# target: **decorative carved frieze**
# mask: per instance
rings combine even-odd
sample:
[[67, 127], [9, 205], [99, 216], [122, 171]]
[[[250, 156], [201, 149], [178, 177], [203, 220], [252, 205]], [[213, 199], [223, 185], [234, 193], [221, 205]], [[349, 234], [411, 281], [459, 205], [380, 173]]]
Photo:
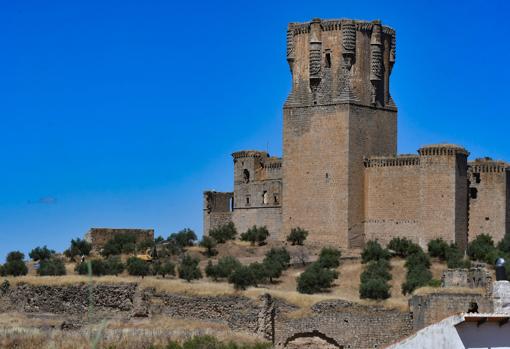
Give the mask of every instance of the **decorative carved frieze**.
[[287, 38], [286, 36], [287, 44], [287, 54], [286, 52], [287, 60], [292, 74], [293, 72], [293, 67], [295, 59], [294, 35], [294, 30], [293, 25], [291, 22], [287, 31]]
[[352, 88], [351, 73], [351, 69], [355, 59], [356, 51], [356, 24], [352, 21], [342, 22], [342, 66], [340, 87], [339, 101], [353, 101], [358, 100], [355, 95]]
[[310, 87], [313, 93], [315, 94], [319, 86], [321, 79], [322, 55], [322, 47], [321, 34], [322, 30], [321, 25], [321, 19], [314, 19], [310, 24], [309, 52], [309, 73]]
[[379, 22], [374, 22], [372, 30], [370, 46], [371, 61], [370, 78], [372, 84], [371, 99], [371, 103], [376, 106], [377, 102], [378, 90], [380, 87], [380, 82], [383, 78], [383, 57], [382, 55], [383, 51], [381, 33], [381, 26]]

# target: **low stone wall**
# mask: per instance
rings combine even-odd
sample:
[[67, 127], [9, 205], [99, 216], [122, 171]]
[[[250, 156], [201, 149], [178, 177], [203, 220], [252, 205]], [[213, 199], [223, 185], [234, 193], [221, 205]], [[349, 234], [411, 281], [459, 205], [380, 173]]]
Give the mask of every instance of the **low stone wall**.
[[439, 293], [415, 296], [410, 300], [411, 313], [375, 306], [368, 306], [341, 300], [330, 300], [317, 303], [304, 314], [295, 313], [298, 307], [266, 294], [255, 300], [242, 295], [198, 296], [162, 292], [149, 288], [141, 288], [135, 283], [120, 284], [97, 284], [91, 287], [85, 284], [53, 286], [18, 284], [0, 292], [0, 312], [16, 311], [44, 316], [49, 314], [71, 320], [79, 325], [92, 308], [97, 319], [114, 318], [125, 320], [135, 317], [166, 316], [173, 319], [188, 320], [208, 324], [219, 324], [237, 332], [250, 333], [259, 338], [273, 342], [276, 348], [286, 349], [307, 348], [331, 349], [336, 348], [373, 348], [387, 345], [425, 326], [457, 313], [466, 312], [476, 303], [479, 312], [492, 312], [492, 298], [477, 294], [465, 294]]
[[340, 300], [326, 301], [315, 304], [312, 308], [312, 313], [308, 316], [300, 318], [289, 318], [288, 314], [282, 313], [276, 318], [275, 348], [303, 348], [316, 345], [321, 348], [375, 348], [389, 344], [397, 338], [405, 337], [413, 333], [413, 323], [410, 314], [401, 312], [397, 310], [391, 310], [380, 307], [371, 307]]
[[255, 301], [245, 297], [235, 296], [197, 297], [164, 293], [154, 293], [151, 297], [150, 312], [154, 314], [166, 315], [172, 318], [183, 319], [202, 320], [200, 321], [226, 323], [232, 330], [241, 330], [255, 333], [257, 331], [258, 317], [261, 310], [260, 302]]
[[154, 237], [154, 230], [152, 229], [121, 228], [91, 228], [87, 234], [85, 235], [85, 239], [90, 242], [95, 250], [101, 250], [107, 242], [116, 236], [131, 235], [135, 237], [137, 242], [140, 242], [148, 239], [153, 241]]
[[95, 313], [108, 314], [112, 314], [112, 312], [123, 312], [128, 313], [133, 310], [134, 300], [137, 284], [96, 285], [92, 287], [84, 284], [60, 286], [53, 286], [21, 284], [7, 291], [5, 295], [10, 302], [12, 308], [16, 310], [31, 313], [36, 313], [41, 312], [48, 313], [72, 315], [86, 315], [92, 308]]
[[493, 312], [493, 302], [491, 298], [486, 295], [480, 294], [473, 294], [446, 292], [437, 291], [439, 292], [423, 295], [414, 295], [409, 302], [411, 312], [413, 316], [414, 324], [414, 329], [418, 330], [442, 320], [453, 315], [472, 312], [487, 313]]

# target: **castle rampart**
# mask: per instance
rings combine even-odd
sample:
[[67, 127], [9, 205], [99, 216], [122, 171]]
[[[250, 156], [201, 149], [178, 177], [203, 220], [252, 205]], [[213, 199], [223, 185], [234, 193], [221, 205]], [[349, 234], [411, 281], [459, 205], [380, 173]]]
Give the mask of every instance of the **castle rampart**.
[[283, 158], [270, 157], [267, 152], [248, 150], [234, 153], [234, 203], [231, 217], [241, 233], [253, 225], [268, 225], [272, 238], [282, 240], [295, 226], [309, 230], [307, 244], [332, 245], [344, 248], [360, 248], [367, 240], [376, 239], [386, 244], [394, 237], [407, 237], [425, 247], [431, 239], [441, 238], [464, 248], [471, 239], [484, 232], [490, 234], [497, 243], [510, 229], [510, 166], [502, 161], [477, 160], [468, 164], [469, 151], [460, 146], [449, 144], [434, 144], [420, 148], [417, 154], [397, 155], [397, 108], [390, 94], [390, 78], [396, 59], [396, 32], [379, 21], [362, 21], [346, 19], [326, 20], [316, 18], [306, 23], [290, 23], [288, 27], [286, 56], [292, 76], [292, 88], [283, 107]]

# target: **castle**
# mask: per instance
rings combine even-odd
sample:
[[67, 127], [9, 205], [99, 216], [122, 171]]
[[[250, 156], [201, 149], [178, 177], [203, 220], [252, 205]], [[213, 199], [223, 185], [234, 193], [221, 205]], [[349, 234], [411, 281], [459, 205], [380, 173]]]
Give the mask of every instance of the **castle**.
[[283, 158], [271, 157], [264, 151], [241, 151], [233, 153], [234, 169], [234, 191], [225, 193], [208, 191], [204, 193], [204, 233], [232, 220], [240, 233], [254, 225], [267, 227], [273, 240], [284, 240], [293, 227], [300, 227], [309, 231], [308, 243], [333, 245], [343, 248], [360, 248], [368, 240], [376, 239], [385, 244], [394, 237], [408, 237], [424, 247], [430, 239], [441, 238], [465, 248], [467, 243], [481, 233], [490, 234], [497, 243], [506, 233], [510, 233], [510, 164], [488, 158], [468, 161], [469, 152], [462, 147], [450, 144], [437, 144], [421, 147], [416, 154], [397, 154], [397, 108], [390, 94], [390, 78], [396, 57], [396, 34], [392, 28], [382, 25], [380, 21], [336, 20], [314, 19], [305, 23], [290, 23], [287, 32], [287, 59], [292, 76], [292, 89], [283, 107]]

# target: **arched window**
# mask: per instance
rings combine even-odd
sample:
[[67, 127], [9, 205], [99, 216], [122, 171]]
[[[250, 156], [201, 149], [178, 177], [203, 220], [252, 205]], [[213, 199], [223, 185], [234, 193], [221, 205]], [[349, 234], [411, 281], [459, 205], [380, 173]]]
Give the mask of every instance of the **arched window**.
[[269, 192], [265, 191], [263, 193], [263, 204], [267, 205], [269, 202], [269, 198], [268, 193]]

